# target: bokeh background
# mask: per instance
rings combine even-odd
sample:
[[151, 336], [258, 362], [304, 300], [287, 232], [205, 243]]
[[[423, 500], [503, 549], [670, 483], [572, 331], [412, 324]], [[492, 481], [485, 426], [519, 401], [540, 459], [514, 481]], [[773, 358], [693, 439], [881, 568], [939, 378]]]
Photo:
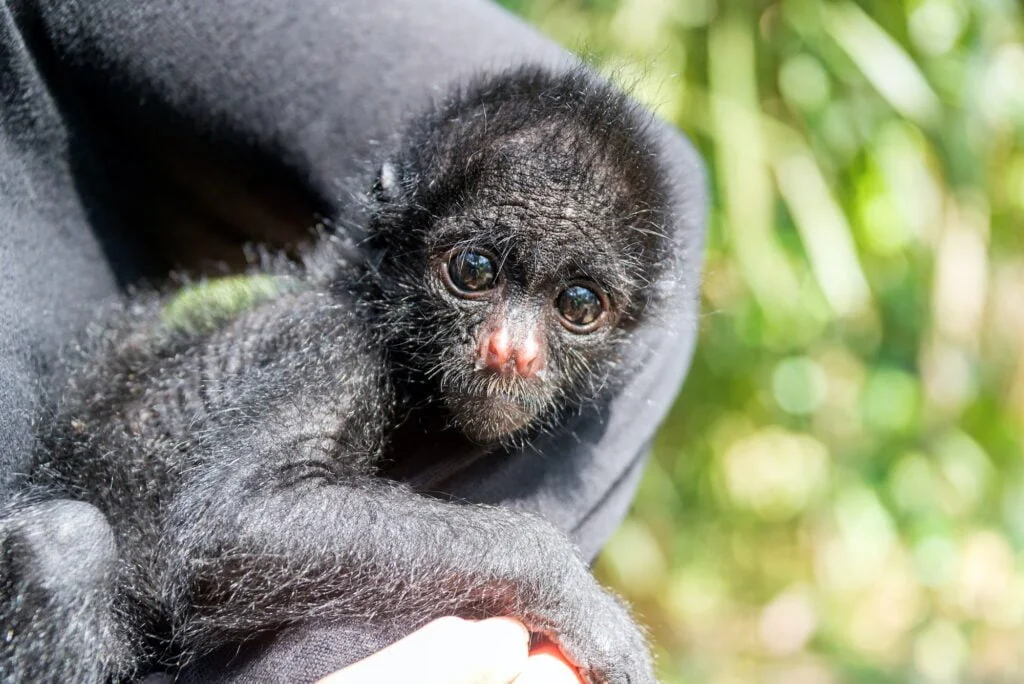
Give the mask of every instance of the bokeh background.
[[571, 49], [584, 51], [692, 137], [708, 161], [712, 200], [699, 349], [687, 384], [662, 432], [632, 515], [599, 561], [599, 573], [637, 606], [657, 645], [661, 677], [667, 683], [1024, 682], [1024, 343], [1024, 23], [1017, 0], [504, 0], [504, 4]]

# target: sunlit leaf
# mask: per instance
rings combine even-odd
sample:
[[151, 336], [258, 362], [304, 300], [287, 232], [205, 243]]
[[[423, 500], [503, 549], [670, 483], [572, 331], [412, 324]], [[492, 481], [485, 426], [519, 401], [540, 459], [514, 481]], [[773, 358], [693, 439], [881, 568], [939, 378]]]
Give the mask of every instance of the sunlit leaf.
[[920, 70], [904, 49], [869, 16], [856, 5], [850, 2], [841, 1], [833, 3], [823, 3], [826, 28], [835, 41], [857, 65], [882, 96], [900, 113], [920, 124], [929, 125], [937, 122], [941, 108], [937, 97]]

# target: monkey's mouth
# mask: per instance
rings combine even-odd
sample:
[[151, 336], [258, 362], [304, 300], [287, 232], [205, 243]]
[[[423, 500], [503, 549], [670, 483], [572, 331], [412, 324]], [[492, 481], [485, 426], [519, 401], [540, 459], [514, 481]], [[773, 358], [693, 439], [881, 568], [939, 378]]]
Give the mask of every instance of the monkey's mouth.
[[527, 378], [477, 369], [460, 364], [443, 375], [439, 389], [455, 426], [472, 441], [485, 444], [499, 442], [536, 424], [554, 403], [551, 383], [537, 378]]
[[459, 428], [467, 437], [476, 442], [485, 443], [497, 442], [529, 426], [536, 417], [536, 413], [519, 401], [507, 396], [463, 396], [450, 397], [448, 402]]
[[490, 382], [464, 387], [462, 392], [447, 394], [446, 402], [461, 431], [473, 441], [486, 443], [499, 441], [533, 425], [551, 403], [550, 395], [532, 383], [527, 386], [517, 382], [510, 383], [506, 382], [496, 383]]

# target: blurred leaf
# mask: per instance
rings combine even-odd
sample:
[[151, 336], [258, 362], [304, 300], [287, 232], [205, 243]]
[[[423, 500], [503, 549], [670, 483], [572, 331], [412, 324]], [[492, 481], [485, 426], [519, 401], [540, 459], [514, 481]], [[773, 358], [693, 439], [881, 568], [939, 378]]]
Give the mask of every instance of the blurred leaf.
[[936, 96], [924, 76], [904, 49], [863, 11], [856, 4], [840, 1], [832, 3], [823, 3], [826, 29], [837, 43], [859, 67], [867, 79], [893, 107], [907, 118], [923, 125], [936, 124], [939, 116], [940, 105]]

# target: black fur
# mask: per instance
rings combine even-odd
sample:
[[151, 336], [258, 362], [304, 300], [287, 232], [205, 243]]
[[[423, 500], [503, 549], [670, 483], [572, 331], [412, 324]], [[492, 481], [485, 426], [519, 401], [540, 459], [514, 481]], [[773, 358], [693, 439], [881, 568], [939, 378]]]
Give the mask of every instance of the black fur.
[[[178, 664], [221, 645], [310, 618], [394, 622], [408, 632], [437, 616], [513, 615], [556, 642], [594, 681], [643, 682], [653, 679], [645, 639], [618, 602], [600, 588], [563, 534], [536, 517], [509, 510], [441, 501], [416, 492], [395, 473], [415, 474], [416, 445], [443, 436], [452, 450], [475, 445], [492, 454], [540, 430], [557, 428], [562, 418], [616, 382], [616, 351], [633, 324], [652, 309], [650, 282], [665, 262], [666, 192], [643, 117], [623, 95], [579, 70], [560, 74], [529, 67], [479, 80], [417, 120], [366, 188], [373, 187], [346, 222], [366, 232], [359, 251], [336, 239], [324, 239], [301, 268], [273, 265], [233, 307], [181, 314], [165, 297], [138, 297], [86, 336], [83, 346], [65, 360], [70, 370], [54, 390], [54, 415], [41, 427], [39, 456], [18, 497], [0, 510], [0, 681], [101, 681], [132, 676], [155, 664]], [[496, 318], [535, 329], [546, 351], [544, 372], [535, 377], [486, 372], [476, 365], [481, 328]], [[471, 247], [496, 256], [499, 284], [481, 298], [460, 298], [445, 287], [443, 274], [451, 249]], [[565, 284], [597, 283], [608, 297], [606, 324], [585, 335], [559, 325], [554, 303]]]

